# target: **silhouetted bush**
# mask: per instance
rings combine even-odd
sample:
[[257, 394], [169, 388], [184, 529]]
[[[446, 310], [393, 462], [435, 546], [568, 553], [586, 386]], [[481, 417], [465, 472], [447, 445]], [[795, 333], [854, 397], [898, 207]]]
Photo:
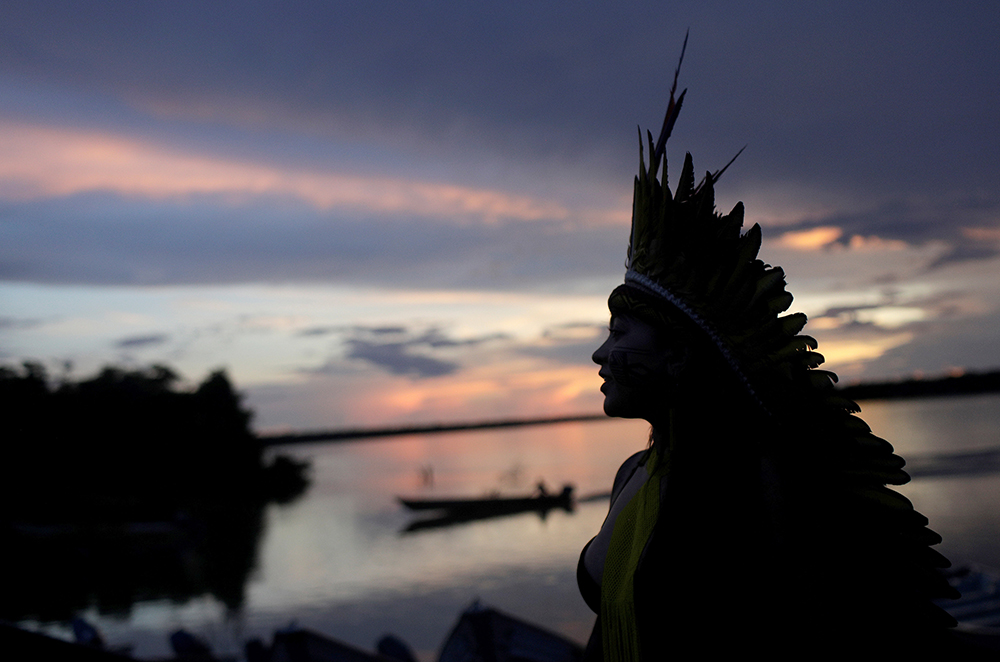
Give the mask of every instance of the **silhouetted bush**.
[[91, 379], [51, 386], [42, 366], [28, 362], [19, 369], [0, 366], [0, 413], [4, 424], [3, 445], [6, 460], [0, 464], [0, 488], [3, 492], [2, 525], [8, 535], [12, 582], [3, 594], [1, 618], [66, 618], [75, 610], [94, 604], [104, 611], [125, 611], [136, 598], [168, 597], [179, 600], [210, 592], [233, 608], [243, 600], [243, 587], [253, 567], [267, 501], [290, 502], [306, 489], [305, 464], [280, 456], [266, 466], [262, 444], [249, 429], [251, 415], [223, 371], [212, 372], [194, 391], [178, 391], [179, 375], [164, 366], [132, 371], [109, 367]]

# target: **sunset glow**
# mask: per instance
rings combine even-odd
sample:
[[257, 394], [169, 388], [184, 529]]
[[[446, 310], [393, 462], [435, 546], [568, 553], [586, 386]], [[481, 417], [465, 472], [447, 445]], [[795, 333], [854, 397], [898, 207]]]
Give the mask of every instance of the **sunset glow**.
[[840, 238], [843, 232], [840, 228], [832, 227], [820, 227], [809, 230], [794, 232], [787, 232], [782, 235], [780, 241], [783, 246], [798, 250], [808, 251], [822, 248], [830, 244]]

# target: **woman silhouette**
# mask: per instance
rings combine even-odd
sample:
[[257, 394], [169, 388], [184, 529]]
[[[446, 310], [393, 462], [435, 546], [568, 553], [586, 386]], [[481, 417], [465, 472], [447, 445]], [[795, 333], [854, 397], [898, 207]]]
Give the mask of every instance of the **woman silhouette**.
[[610, 337], [592, 356], [600, 368], [607, 415], [646, 419], [652, 426], [649, 447], [627, 459], [615, 478], [610, 512], [598, 535], [584, 548], [577, 571], [581, 593], [598, 616], [586, 658], [611, 660], [692, 659], [701, 653], [744, 654], [750, 651], [809, 659], [820, 651], [855, 655], [941, 652], [952, 645], [947, 630], [955, 622], [931, 600], [957, 595], [936, 570], [949, 562], [929, 547], [941, 540], [905, 498], [885, 486], [906, 483], [903, 461], [856, 416], [858, 406], [833, 391], [836, 375], [816, 368], [824, 361], [813, 338], [799, 334], [806, 322], [804, 314], [781, 315], [792, 303], [781, 271], [757, 259], [761, 237], [759, 225], [742, 234], [743, 203], [724, 216], [715, 211], [714, 186], [725, 169], [707, 174], [697, 185], [688, 153], [674, 193], [667, 187], [665, 147], [685, 94], [675, 100], [676, 74], [664, 125], [657, 144], [647, 132], [650, 160], [646, 165], [640, 135], [640, 171], [635, 181], [632, 225], [625, 282], [610, 294]]

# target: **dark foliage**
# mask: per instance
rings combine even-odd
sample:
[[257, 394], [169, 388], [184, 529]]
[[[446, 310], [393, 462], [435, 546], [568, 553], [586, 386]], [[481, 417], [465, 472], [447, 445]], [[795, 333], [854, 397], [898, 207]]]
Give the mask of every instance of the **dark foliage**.
[[3, 492], [1, 524], [10, 541], [8, 570], [12, 580], [0, 604], [0, 618], [62, 619], [92, 603], [104, 611], [126, 611], [135, 599], [168, 597], [179, 601], [210, 592], [234, 609], [243, 601], [243, 586], [253, 567], [267, 501], [289, 502], [306, 489], [305, 465], [282, 456], [266, 465], [263, 446], [249, 429], [251, 416], [223, 371], [213, 373], [193, 391], [178, 391], [178, 375], [163, 365], [131, 371], [108, 367], [92, 379], [50, 386], [42, 366], [28, 363], [19, 370], [0, 366], [0, 413], [4, 422], [4, 462], [0, 467], [0, 488]]

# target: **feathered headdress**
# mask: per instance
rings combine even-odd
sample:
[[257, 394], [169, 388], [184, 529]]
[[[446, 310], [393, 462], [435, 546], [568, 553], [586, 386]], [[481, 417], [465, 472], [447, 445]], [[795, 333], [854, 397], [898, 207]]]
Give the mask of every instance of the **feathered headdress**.
[[792, 303], [782, 270], [758, 260], [762, 230], [756, 224], [743, 234], [744, 207], [740, 202], [727, 215], [716, 212], [714, 186], [733, 160], [719, 171], [709, 172], [696, 184], [691, 154], [687, 154], [674, 193], [668, 187], [665, 148], [687, 91], [676, 94], [680, 62], [675, 73], [664, 123], [656, 143], [648, 131], [649, 164], [645, 163], [642, 136], [640, 132], [640, 169], [634, 183], [633, 216], [624, 286], [612, 293], [611, 306], [616, 307], [616, 292], [632, 288], [661, 303], [670, 314], [687, 320], [708, 337], [750, 395], [783, 433], [778, 453], [795, 459], [790, 463], [819, 481], [824, 514], [836, 513], [827, 524], [832, 545], [843, 544], [849, 529], [862, 522], [872, 537], [879, 582], [920, 598], [923, 617], [937, 624], [955, 624], [951, 617], [931, 604], [928, 599], [958, 595], [933, 568], [950, 566], [946, 558], [928, 548], [941, 540], [906, 498], [885, 486], [908, 483], [903, 460], [857, 416], [861, 408], [835, 391], [836, 374], [816, 368], [825, 361], [812, 337], [800, 334], [808, 319], [802, 313], [782, 315]]
[[[714, 186], [741, 151], [723, 168], [706, 174], [696, 185], [692, 157], [687, 153], [675, 193], [671, 193], [667, 180], [666, 144], [682, 106], [686, 90], [676, 97], [677, 80], [684, 53], [683, 48], [670, 93], [670, 99], [659, 139], [654, 145], [651, 133], [647, 132], [650, 159], [647, 167], [640, 133], [640, 173], [635, 177], [632, 224], [624, 283], [670, 304], [708, 336], [751, 395], [768, 412], [778, 399], [765, 392], [777, 372], [790, 379], [796, 368], [814, 368], [824, 361], [813, 338], [799, 334], [807, 320], [801, 313], [778, 318], [792, 303], [792, 295], [785, 291], [784, 271], [756, 259], [761, 243], [761, 228], [756, 224], [743, 235], [744, 206], [740, 202], [726, 216], [716, 212]], [[822, 371], [811, 375], [810, 379], [829, 382], [833, 375]], [[662, 165], [662, 181], [657, 177]]]

